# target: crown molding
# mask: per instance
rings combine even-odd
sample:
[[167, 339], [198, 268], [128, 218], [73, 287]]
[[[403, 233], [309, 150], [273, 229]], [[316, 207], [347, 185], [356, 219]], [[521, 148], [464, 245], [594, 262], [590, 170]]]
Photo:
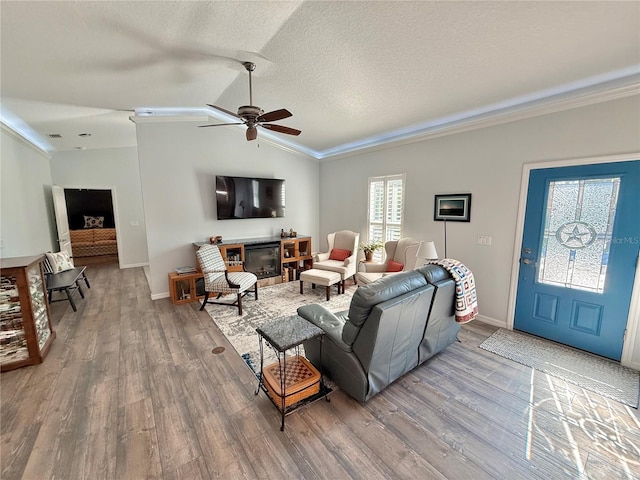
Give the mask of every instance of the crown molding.
[[48, 151], [44, 150], [38, 146], [29, 139], [24, 136], [3, 122], [0, 123], [1, 130], [20, 142], [29, 147], [36, 152], [44, 156], [49, 160], [53, 157]]
[[[372, 138], [320, 151], [313, 150], [270, 134], [270, 132], [261, 132], [261, 140], [285, 151], [321, 161], [332, 161], [370, 152], [382, 150], [441, 137], [499, 125], [610, 101], [640, 95], [640, 75], [632, 75], [626, 77], [558, 94], [543, 96], [537, 99], [506, 106], [487, 107], [487, 111], [479, 113], [468, 112], [455, 115], [450, 120], [445, 118], [436, 120], [425, 126], [390, 133], [385, 137]], [[136, 115], [128, 117], [133, 123], [186, 122], [203, 122], [212, 121], [212, 117], [206, 109], [157, 109], [141, 109]], [[214, 119], [223, 114], [215, 112]]]
[[[151, 114], [133, 115], [128, 118], [135, 124], [156, 123], [193, 122], [205, 123], [215, 121], [219, 121], [217, 117], [190, 114], [186, 109], [184, 113], [168, 115], [164, 114]], [[266, 130], [261, 129], [258, 140], [285, 151], [308, 158], [317, 159], [313, 153], [304, 147], [277, 137]], [[246, 125], [228, 125], [239, 129], [246, 130]]]
[[586, 93], [576, 92], [573, 96], [560, 98], [550, 97], [532, 102], [489, 112], [438, 125], [427, 127], [423, 130], [396, 140], [381, 140], [376, 143], [364, 144], [360, 147], [334, 154], [324, 154], [320, 152], [319, 160], [330, 161], [357, 155], [364, 153], [386, 149], [436, 138], [504, 124], [605, 102], [640, 95], [640, 81], [630, 84], [612, 88], [603, 91]]

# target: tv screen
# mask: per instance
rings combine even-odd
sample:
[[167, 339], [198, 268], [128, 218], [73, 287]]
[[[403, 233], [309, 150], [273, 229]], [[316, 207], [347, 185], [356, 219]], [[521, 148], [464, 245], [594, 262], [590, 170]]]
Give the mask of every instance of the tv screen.
[[276, 218], [285, 216], [285, 179], [273, 179], [242, 177], [224, 176], [216, 175], [216, 184], [217, 217], [219, 220], [230, 219], [259, 218]]

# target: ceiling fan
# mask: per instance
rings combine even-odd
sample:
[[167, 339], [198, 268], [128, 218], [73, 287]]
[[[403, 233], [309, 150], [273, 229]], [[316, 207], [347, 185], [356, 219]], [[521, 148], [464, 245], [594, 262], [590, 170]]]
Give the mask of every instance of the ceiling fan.
[[198, 127], [207, 127], [227, 125], [247, 125], [246, 136], [247, 141], [255, 140], [257, 137], [257, 126], [277, 132], [297, 136], [302, 132], [299, 130], [284, 126], [265, 122], [271, 122], [280, 120], [293, 116], [287, 109], [280, 109], [266, 113], [259, 107], [252, 105], [252, 79], [251, 74], [255, 69], [255, 64], [251, 62], [243, 62], [244, 66], [249, 73], [249, 85], [250, 105], [239, 107], [237, 114], [215, 105], [207, 104], [209, 106], [241, 120], [241, 122], [201, 125]]

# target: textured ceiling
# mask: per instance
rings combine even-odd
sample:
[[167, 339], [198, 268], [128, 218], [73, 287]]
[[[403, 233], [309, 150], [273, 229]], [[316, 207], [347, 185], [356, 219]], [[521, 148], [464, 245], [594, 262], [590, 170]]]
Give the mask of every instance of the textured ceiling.
[[[130, 110], [159, 107], [202, 109], [210, 102], [232, 111], [248, 103], [248, 77], [240, 61], [252, 60], [257, 66], [253, 79], [254, 103], [267, 111], [286, 107], [294, 116], [278, 123], [302, 130], [300, 137], [273, 134], [296, 144], [299, 149], [319, 158], [354, 145], [421, 129], [559, 94], [566, 95], [581, 87], [608, 87], [612, 81], [637, 85], [640, 72], [640, 2], [390, 2], [384, 1], [306, 2], [165, 2], [19, 2], [1, 1], [0, 6], [1, 28], [1, 96], [3, 117], [21, 120], [42, 137], [59, 132], [64, 138], [47, 140], [54, 150], [135, 146], [135, 125], [129, 120]], [[199, 116], [217, 114], [200, 110]], [[92, 133], [91, 137], [77, 137], [81, 133]]]

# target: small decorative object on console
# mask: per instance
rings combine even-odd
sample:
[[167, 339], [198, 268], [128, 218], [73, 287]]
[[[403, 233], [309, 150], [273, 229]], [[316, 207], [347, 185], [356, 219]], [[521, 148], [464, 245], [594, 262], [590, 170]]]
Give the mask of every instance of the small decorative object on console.
[[183, 267], [179, 267], [175, 268], [175, 272], [182, 275], [184, 274], [195, 273], [197, 270], [192, 266], [181, 266]]
[[214, 236], [210, 237], [210, 243], [213, 244], [221, 244], [222, 242], [222, 236], [218, 235], [219, 236]]

